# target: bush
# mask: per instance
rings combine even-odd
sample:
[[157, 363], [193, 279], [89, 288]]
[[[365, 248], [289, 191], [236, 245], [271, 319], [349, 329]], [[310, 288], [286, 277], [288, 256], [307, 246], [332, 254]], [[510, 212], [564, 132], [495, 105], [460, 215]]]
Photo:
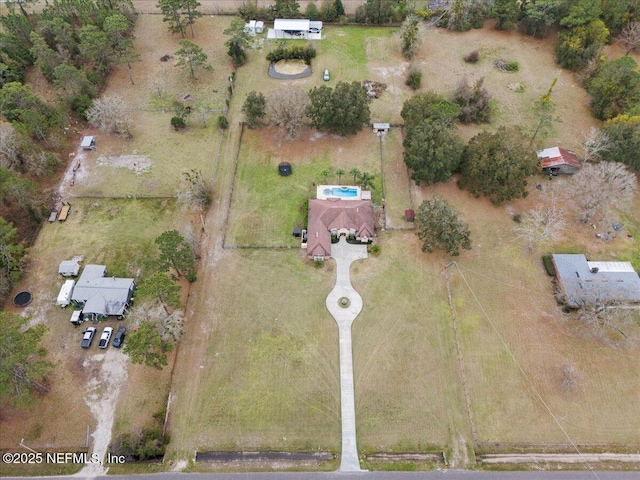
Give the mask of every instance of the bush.
[[376, 244], [373, 244], [368, 246], [368, 253], [369, 253], [374, 256], [379, 256], [381, 252], [381, 250], [380, 246]]
[[322, 268], [324, 265], [324, 261], [322, 260], [315, 260], [314, 263], [315, 268]]
[[221, 114], [218, 118], [217, 123], [219, 128], [223, 129], [223, 130], [228, 128], [229, 124], [229, 123], [226, 117], [222, 115]]
[[410, 67], [405, 84], [414, 90], [420, 89], [421, 85], [422, 72], [416, 67]]
[[301, 59], [308, 65], [310, 65], [311, 61], [317, 54], [316, 50], [310, 43], [306, 46], [293, 45], [288, 47], [286, 46], [280, 45], [275, 49], [267, 54], [267, 59], [269, 62], [276, 63], [281, 60], [297, 59]]
[[458, 104], [461, 108], [461, 113], [458, 120], [465, 124], [472, 123], [488, 123], [491, 119], [492, 110], [490, 101], [491, 97], [487, 90], [483, 86], [484, 77], [480, 78], [474, 85], [469, 85], [465, 76], [458, 84], [454, 96], [454, 102]]
[[519, 63], [516, 61], [511, 61], [507, 63], [505, 67], [505, 70], [509, 72], [515, 72], [519, 71]]
[[91, 107], [93, 101], [91, 97], [85, 94], [80, 94], [73, 98], [71, 102], [71, 106], [72, 110], [81, 115], [84, 116], [85, 112]]
[[519, 63], [516, 61], [512, 61], [498, 60], [494, 62], [494, 67], [500, 70], [510, 72], [515, 72], [519, 71]]
[[544, 265], [545, 269], [549, 276], [555, 276], [556, 274], [551, 255], [546, 255], [542, 256], [543, 265]]
[[183, 128], [186, 128], [186, 124], [185, 119], [179, 116], [175, 116], [171, 118], [170, 123], [174, 128], [176, 130]]
[[467, 63], [470, 63], [474, 64], [478, 62], [480, 58], [480, 55], [478, 50], [474, 50], [464, 57], [464, 61]]

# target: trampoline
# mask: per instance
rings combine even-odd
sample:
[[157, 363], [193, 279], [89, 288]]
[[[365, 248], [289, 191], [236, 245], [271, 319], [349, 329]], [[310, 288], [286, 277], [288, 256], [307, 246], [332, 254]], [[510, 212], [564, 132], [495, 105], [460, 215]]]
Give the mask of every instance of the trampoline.
[[288, 176], [292, 174], [292, 168], [290, 163], [286, 162], [283, 162], [279, 164], [278, 169], [278, 173], [282, 176]]
[[27, 305], [31, 302], [32, 298], [32, 294], [28, 291], [24, 291], [19, 293], [15, 296], [13, 301], [14, 305], [19, 307], [23, 307]]

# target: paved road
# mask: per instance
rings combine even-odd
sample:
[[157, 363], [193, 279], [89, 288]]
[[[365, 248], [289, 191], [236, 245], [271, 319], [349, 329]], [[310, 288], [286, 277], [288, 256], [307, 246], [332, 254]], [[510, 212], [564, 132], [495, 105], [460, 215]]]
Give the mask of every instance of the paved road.
[[[341, 461], [339, 469], [342, 472], [361, 472], [357, 448], [355, 410], [353, 373], [352, 358], [353, 360], [351, 330], [353, 322], [362, 309], [363, 302], [361, 297], [352, 286], [350, 280], [350, 266], [353, 261], [367, 257], [366, 245], [350, 245], [343, 236], [339, 242], [331, 245], [331, 256], [335, 259], [337, 267], [337, 276], [335, 285], [326, 300], [326, 306], [338, 324], [339, 332], [341, 404], [342, 438], [342, 448]], [[339, 307], [339, 299], [348, 297], [350, 304], [345, 308]]]
[[[143, 480], [238, 480], [242, 479], [251, 480], [639, 480], [640, 472], [597, 472], [581, 471], [525, 472], [521, 471], [509, 472], [483, 472], [464, 470], [446, 470], [444, 471], [416, 472], [366, 472], [350, 473], [338, 472], [316, 473], [247, 473], [219, 474], [169, 473], [142, 475], [137, 475], [133, 478]], [[104, 480], [131, 480], [132, 476], [115, 476], [95, 477]], [[49, 479], [81, 479], [90, 477], [72, 476], [74, 477], [45, 477]], [[43, 477], [15, 477], [10, 480], [25, 480], [29, 478], [45, 478]]]

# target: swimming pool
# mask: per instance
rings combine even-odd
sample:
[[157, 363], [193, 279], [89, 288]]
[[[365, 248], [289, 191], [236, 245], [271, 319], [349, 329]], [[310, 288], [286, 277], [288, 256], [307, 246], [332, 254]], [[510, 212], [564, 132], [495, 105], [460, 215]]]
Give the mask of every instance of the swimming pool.
[[324, 185], [317, 185], [317, 198], [321, 199], [338, 198], [346, 200], [361, 200], [361, 188], [357, 186]]
[[323, 190], [323, 193], [328, 196], [338, 197], [345, 198], [350, 198], [358, 196], [358, 189], [353, 187], [334, 187], [332, 188], [327, 188]]

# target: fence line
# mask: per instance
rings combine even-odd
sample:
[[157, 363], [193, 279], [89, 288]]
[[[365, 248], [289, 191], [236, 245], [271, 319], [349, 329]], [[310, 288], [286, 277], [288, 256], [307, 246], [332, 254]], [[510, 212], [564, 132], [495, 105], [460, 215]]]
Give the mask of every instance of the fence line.
[[223, 227], [224, 234], [223, 235], [223, 243], [222, 241], [223, 248], [227, 248], [226, 242], [227, 238], [228, 226], [232, 204], [237, 174], [239, 157], [242, 144], [242, 140], [245, 126], [245, 122], [240, 122], [241, 128], [238, 143], [232, 180], [228, 201], [227, 208], [226, 216]]
[[132, 194], [113, 195], [113, 194], [108, 195], [96, 194], [90, 195], [88, 194], [84, 195], [80, 195], [70, 194], [65, 196], [65, 198], [86, 199], [164, 199], [177, 198], [176, 194], [170, 195], [154, 195]]

